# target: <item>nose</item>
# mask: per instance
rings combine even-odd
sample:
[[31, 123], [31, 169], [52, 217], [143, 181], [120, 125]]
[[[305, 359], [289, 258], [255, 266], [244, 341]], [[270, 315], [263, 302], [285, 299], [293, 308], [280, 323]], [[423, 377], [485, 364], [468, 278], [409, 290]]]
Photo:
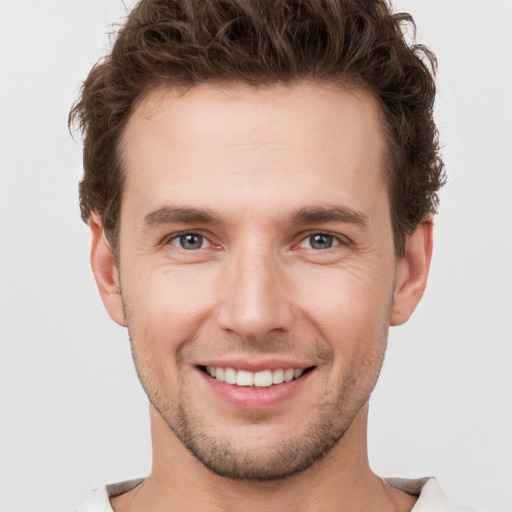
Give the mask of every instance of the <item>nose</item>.
[[269, 249], [264, 247], [257, 248], [250, 246], [231, 255], [227, 260], [222, 274], [220, 286], [223, 291], [219, 294], [222, 298], [218, 314], [219, 325], [223, 330], [235, 333], [247, 340], [258, 341], [271, 334], [277, 334], [291, 330], [294, 319], [293, 310], [289, 292], [288, 281], [283, 263], [278, 256]]

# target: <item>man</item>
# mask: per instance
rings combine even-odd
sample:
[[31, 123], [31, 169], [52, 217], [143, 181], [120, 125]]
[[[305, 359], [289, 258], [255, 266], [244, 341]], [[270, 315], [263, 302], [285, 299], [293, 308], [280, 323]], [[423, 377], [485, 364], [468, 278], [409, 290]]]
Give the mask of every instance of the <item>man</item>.
[[366, 447], [368, 401], [382, 365], [389, 326], [402, 324], [410, 317], [425, 289], [432, 248], [432, 217], [444, 177], [432, 115], [435, 88], [432, 73], [436, 61], [428, 49], [406, 45], [401, 25], [412, 22], [409, 16], [392, 14], [385, 2], [261, 0], [191, 1], [150, 0], [139, 2], [120, 31], [110, 55], [91, 70], [71, 117], [84, 131], [84, 176], [80, 188], [82, 216], [92, 230], [91, 264], [105, 307], [114, 321], [128, 328], [137, 372], [151, 404], [153, 467], [148, 478], [105, 487], [92, 493], [83, 511], [235, 510], [418, 511], [466, 510], [448, 504], [434, 479], [384, 481], [371, 472]]

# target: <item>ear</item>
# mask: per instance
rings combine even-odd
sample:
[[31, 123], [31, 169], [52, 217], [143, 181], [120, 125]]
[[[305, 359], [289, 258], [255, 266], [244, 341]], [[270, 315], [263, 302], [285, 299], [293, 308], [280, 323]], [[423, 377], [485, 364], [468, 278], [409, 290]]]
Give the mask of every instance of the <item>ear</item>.
[[409, 319], [423, 295], [426, 285], [432, 253], [433, 241], [433, 219], [429, 217], [420, 224], [416, 229], [413, 234], [407, 237], [405, 251], [404, 255], [399, 261], [397, 265], [397, 273], [393, 303], [393, 306], [390, 318], [390, 325], [399, 325], [404, 323]]
[[89, 220], [89, 224], [92, 235], [92, 242], [90, 259], [92, 268], [99, 291], [104, 305], [111, 318], [117, 323], [122, 326], [126, 326], [126, 322], [120, 289], [120, 284], [118, 272], [113, 254], [103, 232], [102, 221], [96, 214], [92, 214]]

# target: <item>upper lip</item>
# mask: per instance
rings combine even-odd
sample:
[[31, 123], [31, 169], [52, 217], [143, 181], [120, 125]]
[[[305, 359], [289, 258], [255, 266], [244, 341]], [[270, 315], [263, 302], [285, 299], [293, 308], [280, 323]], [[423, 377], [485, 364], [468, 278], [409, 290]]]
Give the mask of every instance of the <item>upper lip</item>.
[[309, 363], [300, 362], [291, 359], [277, 358], [270, 358], [255, 360], [250, 360], [246, 358], [229, 358], [227, 359], [209, 359], [198, 362], [196, 366], [205, 366], [227, 368], [233, 368], [237, 370], [243, 370], [252, 372], [256, 372], [266, 370], [286, 369], [290, 368], [297, 369], [305, 369], [316, 365]]

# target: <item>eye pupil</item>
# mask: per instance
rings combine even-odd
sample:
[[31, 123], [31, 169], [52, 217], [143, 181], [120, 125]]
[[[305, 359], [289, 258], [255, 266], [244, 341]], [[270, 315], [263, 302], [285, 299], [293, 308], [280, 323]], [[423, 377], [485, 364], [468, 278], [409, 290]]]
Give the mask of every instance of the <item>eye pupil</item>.
[[201, 248], [203, 242], [203, 238], [201, 235], [193, 234], [187, 234], [179, 237], [179, 242], [181, 247], [186, 250], [192, 250]]
[[312, 248], [317, 249], [328, 249], [332, 247], [333, 243], [333, 237], [329, 235], [323, 234], [315, 234], [310, 236], [310, 243]]

